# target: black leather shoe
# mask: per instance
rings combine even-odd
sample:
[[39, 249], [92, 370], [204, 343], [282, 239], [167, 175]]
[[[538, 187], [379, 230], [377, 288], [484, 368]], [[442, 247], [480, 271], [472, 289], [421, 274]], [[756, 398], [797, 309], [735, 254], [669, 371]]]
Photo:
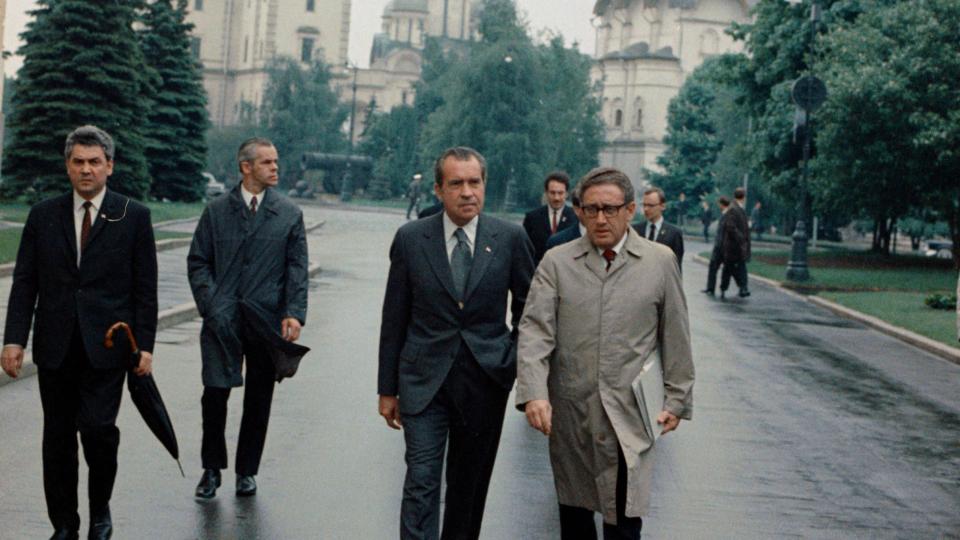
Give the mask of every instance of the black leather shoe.
[[91, 512], [90, 525], [88, 536], [88, 540], [108, 540], [112, 535], [113, 530], [111, 517], [109, 507], [100, 511], [95, 512]]
[[738, 294], [740, 298], [745, 298], [751, 296], [751, 294], [749, 290], [747, 290], [741, 289]]
[[236, 480], [236, 495], [240, 497], [246, 497], [255, 495], [257, 490], [257, 486], [253, 475], [239, 475], [238, 473]]
[[79, 535], [78, 531], [72, 529], [66, 528], [58, 528], [50, 538], [50, 540], [79, 540]]
[[703, 289], [705, 290], [701, 290], [700, 292], [712, 297], [713, 295], [714, 297], [715, 293], [713, 290], [707, 289]]
[[221, 486], [221, 472], [217, 469], [205, 469], [195, 491], [195, 496], [199, 498], [208, 499], [215, 497], [217, 488]]

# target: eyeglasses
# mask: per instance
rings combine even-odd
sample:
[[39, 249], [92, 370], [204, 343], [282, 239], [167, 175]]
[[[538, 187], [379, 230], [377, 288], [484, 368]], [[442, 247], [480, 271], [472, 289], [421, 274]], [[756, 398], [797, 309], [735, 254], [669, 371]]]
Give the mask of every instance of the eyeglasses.
[[619, 205], [606, 206], [590, 205], [585, 205], [580, 208], [586, 217], [593, 218], [597, 217], [601, 211], [606, 217], [611, 218], [617, 216], [620, 210], [628, 204], [626, 202]]

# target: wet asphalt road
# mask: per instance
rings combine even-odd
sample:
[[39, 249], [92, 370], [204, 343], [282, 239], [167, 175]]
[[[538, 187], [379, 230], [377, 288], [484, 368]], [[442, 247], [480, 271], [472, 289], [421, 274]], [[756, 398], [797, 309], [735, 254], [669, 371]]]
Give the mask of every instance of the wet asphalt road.
[[[652, 512], [644, 524], [644, 538], [960, 538], [960, 368], [773, 289], [755, 283], [752, 298], [721, 303], [697, 292], [705, 282], [705, 267], [688, 259], [684, 265], [697, 371], [694, 420], [658, 442]], [[296, 377], [278, 386], [256, 498], [236, 499], [230, 473], [215, 500], [199, 504], [191, 496], [200, 471], [200, 370], [196, 320], [161, 333], [155, 356], [156, 376], [177, 428], [187, 478], [183, 478], [125, 401], [120, 414], [120, 472], [111, 505], [118, 539], [395, 539], [403, 472], [403, 440], [376, 416], [376, 351], [388, 245], [403, 216], [307, 207], [307, 220], [327, 220], [323, 230], [310, 236], [310, 257], [325, 269], [312, 283], [308, 321], [302, 341], [313, 349]], [[523, 416], [509, 409], [484, 521], [483, 539], [553, 539], [559, 537], [545, 438], [527, 427]], [[0, 539], [46, 538], [50, 533], [42, 495], [40, 456], [41, 409], [35, 376], [0, 388]], [[227, 446], [234, 451], [242, 391], [233, 392]], [[688, 254], [703, 251], [706, 246], [687, 245]]]

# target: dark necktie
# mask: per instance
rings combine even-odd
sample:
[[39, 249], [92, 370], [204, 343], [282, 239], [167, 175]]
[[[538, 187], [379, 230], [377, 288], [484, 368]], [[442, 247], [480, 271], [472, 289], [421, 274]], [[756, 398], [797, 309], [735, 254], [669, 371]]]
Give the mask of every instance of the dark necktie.
[[611, 249], [606, 249], [603, 253], [603, 258], [607, 261], [606, 266], [606, 270], [609, 271], [611, 265], [616, 256], [616, 252]]
[[458, 228], [455, 232], [457, 243], [452, 252], [450, 264], [455, 288], [462, 300], [465, 293], [465, 288], [467, 279], [472, 263], [472, 256], [465, 232], [462, 228]]
[[557, 218], [558, 211], [554, 209], [551, 209], [552, 213], [551, 232], [551, 234], [555, 234], [557, 230], [558, 225]]
[[253, 215], [256, 215], [257, 209], [257, 197], [253, 196], [250, 203], [250, 209]]
[[655, 225], [651, 223], [649, 228], [648, 235], [648, 239], [652, 241], [655, 241], [656, 231], [656, 227]]
[[93, 204], [89, 201], [83, 202], [84, 214], [81, 229], [81, 254], [85, 249], [89, 240], [89, 237], [91, 229], [91, 218], [90, 209]]

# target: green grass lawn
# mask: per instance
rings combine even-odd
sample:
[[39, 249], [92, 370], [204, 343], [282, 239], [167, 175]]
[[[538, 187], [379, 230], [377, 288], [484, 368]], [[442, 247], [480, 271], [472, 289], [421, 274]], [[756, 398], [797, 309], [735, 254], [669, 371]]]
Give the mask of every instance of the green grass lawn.
[[923, 303], [926, 293], [922, 292], [823, 292], [818, 295], [847, 307], [878, 318], [896, 326], [906, 329], [953, 347], [958, 347], [956, 320], [956, 312], [952, 310], [937, 310], [929, 308]]
[[22, 223], [25, 222], [30, 209], [29, 205], [22, 203], [2, 203], [0, 206], [0, 221], [6, 221]]
[[[199, 217], [205, 207], [205, 203], [200, 202], [194, 203], [174, 203], [148, 202], [147, 205], [151, 210], [152, 221], [155, 223], [192, 217]], [[29, 205], [21, 203], [5, 203], [0, 205], [0, 220], [21, 223], [25, 222], [30, 209]]]
[[18, 249], [21, 235], [21, 228], [8, 228], [6, 229], [0, 229], [0, 264], [12, 262], [16, 259], [17, 249]]

